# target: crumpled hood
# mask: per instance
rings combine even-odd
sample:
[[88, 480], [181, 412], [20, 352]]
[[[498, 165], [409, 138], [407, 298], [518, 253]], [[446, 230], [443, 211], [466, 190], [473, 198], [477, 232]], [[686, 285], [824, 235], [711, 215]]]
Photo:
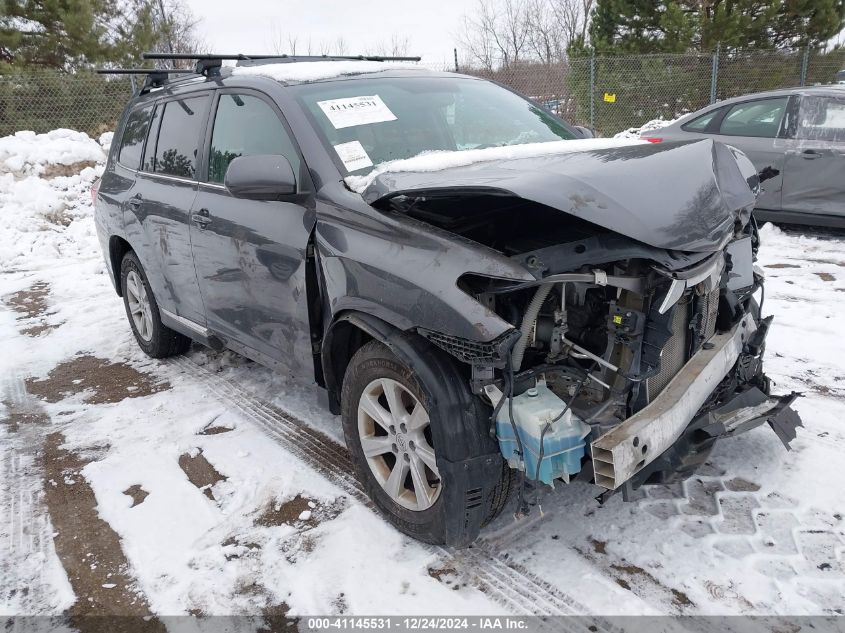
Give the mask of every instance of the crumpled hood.
[[709, 252], [721, 249], [733, 234], [735, 220], [746, 222], [755, 202], [756, 175], [745, 156], [724, 144], [705, 139], [697, 141], [631, 145], [523, 158], [492, 160], [434, 171], [386, 171], [376, 176], [361, 194], [370, 205], [395, 195], [429, 192], [459, 191], [509, 194], [548, 206], [652, 246], [666, 249], [697, 252]]

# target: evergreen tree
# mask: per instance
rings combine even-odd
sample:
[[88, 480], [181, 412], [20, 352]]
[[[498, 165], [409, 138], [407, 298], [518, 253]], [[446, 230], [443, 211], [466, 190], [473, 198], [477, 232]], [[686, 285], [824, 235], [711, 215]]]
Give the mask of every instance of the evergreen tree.
[[154, 8], [150, 0], [0, 0], [0, 70], [8, 70], [37, 68], [71, 70], [107, 63], [119, 65], [128, 61], [136, 65], [142, 51], [149, 48], [156, 38], [154, 34]]
[[845, 0], [597, 0], [590, 29], [591, 43], [601, 52], [649, 53], [664, 52], [711, 51], [719, 42], [726, 50], [777, 49], [822, 45], [845, 26]]

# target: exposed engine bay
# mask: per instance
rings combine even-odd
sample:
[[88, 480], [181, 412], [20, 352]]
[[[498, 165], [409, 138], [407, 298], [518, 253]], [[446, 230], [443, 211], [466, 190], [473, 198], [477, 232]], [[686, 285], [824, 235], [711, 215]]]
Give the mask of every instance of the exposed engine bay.
[[[801, 420], [789, 407], [797, 394], [773, 398], [761, 361], [770, 318], [760, 320], [764, 277], [754, 267], [759, 241], [754, 220], [737, 221], [734, 231], [716, 253], [680, 252], [650, 247], [582, 220], [549, 223], [544, 206], [507, 196], [484, 195], [465, 197], [460, 217], [449, 211], [456, 202], [448, 193], [423, 196], [392, 198], [390, 208], [503, 252], [535, 273], [536, 281], [517, 283], [468, 274], [459, 280], [460, 287], [514, 327], [495, 350], [457, 350], [458, 343], [432, 332], [421, 332], [432, 341], [471, 364], [473, 389], [494, 407], [490, 426], [512, 468], [523, 471], [525, 478], [553, 485], [554, 480], [591, 480], [610, 491], [629, 490], [645, 483], [664, 483], [689, 476], [705, 460], [715, 440], [769, 422], [787, 446]], [[537, 224], [554, 228], [538, 233]]]

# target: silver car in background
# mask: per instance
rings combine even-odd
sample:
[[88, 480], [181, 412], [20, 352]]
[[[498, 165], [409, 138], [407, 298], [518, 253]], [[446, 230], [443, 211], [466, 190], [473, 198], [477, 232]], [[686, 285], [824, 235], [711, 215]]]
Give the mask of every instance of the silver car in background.
[[709, 138], [734, 146], [743, 151], [760, 171], [771, 168], [769, 179], [763, 182], [755, 213], [757, 219], [823, 226], [845, 227], [845, 85], [828, 85], [763, 92], [722, 101], [686, 116], [663, 128], [642, 134], [642, 138], [654, 142]]

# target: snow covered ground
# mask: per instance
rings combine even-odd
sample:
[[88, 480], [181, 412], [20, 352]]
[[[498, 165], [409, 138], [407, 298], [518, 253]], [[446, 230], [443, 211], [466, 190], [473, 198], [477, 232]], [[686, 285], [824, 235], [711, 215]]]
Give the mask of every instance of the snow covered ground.
[[148, 360], [133, 342], [120, 299], [112, 291], [95, 235], [89, 189], [105, 157], [99, 142], [62, 130], [52, 138], [28, 135], [0, 141], [0, 464], [0, 614], [328, 614], [842, 614], [845, 607], [845, 488], [841, 483], [845, 452], [845, 342], [840, 325], [845, 308], [845, 243], [842, 235], [764, 228], [760, 263], [769, 275], [764, 310], [777, 316], [768, 341], [768, 370], [780, 391], [803, 390], [797, 406], [806, 424], [788, 454], [770, 429], [761, 428], [717, 446], [705, 470], [682, 485], [650, 488], [631, 504], [617, 496], [600, 508], [593, 499], [598, 489], [578, 483], [542, 493], [541, 509], [517, 523], [507, 511], [472, 549], [459, 552], [422, 545], [397, 533], [372, 510], [351, 474], [338, 419], [329, 413], [316, 386], [297, 383], [228, 352], [220, 354], [196, 347], [186, 356], [164, 362]]

